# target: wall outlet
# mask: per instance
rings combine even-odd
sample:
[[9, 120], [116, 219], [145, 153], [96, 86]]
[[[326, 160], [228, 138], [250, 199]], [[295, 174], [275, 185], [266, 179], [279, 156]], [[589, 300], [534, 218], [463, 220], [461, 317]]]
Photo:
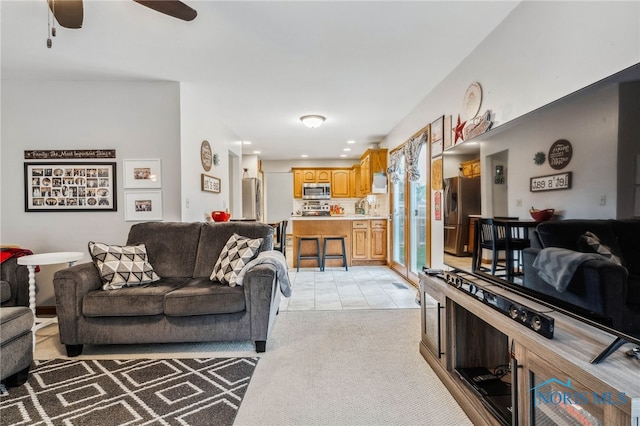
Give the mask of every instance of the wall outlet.
[[599, 202], [600, 207], [601, 206], [605, 206], [606, 204], [606, 195], [601, 195]]
[[186, 198], [186, 208], [188, 209], [190, 206], [190, 202], [189, 198]]
[[522, 207], [523, 203], [522, 199], [517, 199], [516, 202], [516, 206], [518, 207]]

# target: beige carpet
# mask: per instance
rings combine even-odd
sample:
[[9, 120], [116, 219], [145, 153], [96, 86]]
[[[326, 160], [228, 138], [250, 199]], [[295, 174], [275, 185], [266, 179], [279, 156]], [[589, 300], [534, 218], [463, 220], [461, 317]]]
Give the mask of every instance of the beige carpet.
[[[419, 308], [390, 310], [281, 312], [268, 342], [266, 353], [259, 354], [260, 360], [235, 421], [236, 425], [471, 425], [470, 421], [418, 352], [420, 333]], [[82, 358], [131, 358], [148, 357], [168, 358], [243, 356], [255, 356], [250, 342], [175, 345], [86, 346]], [[64, 356], [64, 350], [59, 344], [55, 327], [49, 327], [38, 333], [37, 360]]]

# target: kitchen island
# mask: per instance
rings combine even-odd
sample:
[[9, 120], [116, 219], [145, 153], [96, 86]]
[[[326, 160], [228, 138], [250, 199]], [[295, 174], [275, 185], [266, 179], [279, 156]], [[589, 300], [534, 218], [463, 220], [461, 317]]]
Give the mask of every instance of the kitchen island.
[[[388, 220], [386, 216], [374, 216], [356, 214], [352, 215], [318, 216], [291, 216], [293, 239], [293, 266], [297, 269], [298, 245], [298, 236], [317, 236], [320, 240], [320, 250], [322, 251], [324, 237], [333, 236], [344, 236], [348, 262], [348, 266], [369, 265], [387, 265], [387, 224]], [[306, 241], [301, 246], [302, 256], [306, 256], [315, 252], [315, 243]], [[340, 253], [340, 242], [330, 240], [327, 244], [327, 253], [332, 254]], [[327, 267], [342, 267], [342, 259], [329, 259], [325, 262]], [[301, 259], [300, 267], [318, 267], [316, 260]]]

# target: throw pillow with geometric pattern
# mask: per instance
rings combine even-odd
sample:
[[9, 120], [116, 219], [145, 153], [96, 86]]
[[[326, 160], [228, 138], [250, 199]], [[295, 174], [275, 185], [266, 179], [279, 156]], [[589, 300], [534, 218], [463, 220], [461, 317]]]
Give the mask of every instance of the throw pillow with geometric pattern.
[[582, 252], [595, 253], [600, 254], [608, 260], [618, 265], [622, 266], [622, 263], [619, 257], [612, 252], [611, 248], [601, 242], [598, 236], [590, 231], [587, 231], [578, 238], [577, 246]]
[[133, 286], [157, 281], [161, 278], [155, 273], [151, 265], [149, 264], [145, 244], [133, 246], [126, 246], [110, 245], [102, 243], [89, 242], [88, 247], [89, 251], [94, 263], [100, 274], [103, 284], [103, 290], [112, 290], [119, 289], [125, 286]]
[[234, 233], [228, 240], [221, 252], [216, 262], [212, 273], [210, 277], [211, 281], [216, 280], [231, 287], [236, 286], [238, 275], [246, 264], [256, 256], [263, 240], [262, 238], [252, 239]]

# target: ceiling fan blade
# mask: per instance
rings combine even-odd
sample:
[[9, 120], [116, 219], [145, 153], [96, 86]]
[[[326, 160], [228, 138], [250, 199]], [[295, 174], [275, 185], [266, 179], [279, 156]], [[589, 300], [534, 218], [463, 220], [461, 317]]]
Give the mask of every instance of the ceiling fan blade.
[[60, 26], [67, 28], [77, 29], [82, 27], [83, 19], [83, 5], [82, 0], [47, 0], [49, 7]]
[[167, 15], [186, 21], [191, 21], [196, 18], [197, 14], [196, 10], [192, 8], [180, 1], [176, 0], [133, 0], [137, 3]]

